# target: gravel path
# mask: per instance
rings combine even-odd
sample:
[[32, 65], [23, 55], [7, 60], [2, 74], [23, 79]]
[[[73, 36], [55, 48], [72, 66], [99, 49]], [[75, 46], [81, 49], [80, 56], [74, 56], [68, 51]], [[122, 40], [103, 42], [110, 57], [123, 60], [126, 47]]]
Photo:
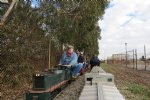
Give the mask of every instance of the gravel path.
[[77, 80], [73, 82], [66, 87], [54, 100], [78, 100], [78, 99], [83, 88], [85, 82], [84, 81], [84, 75], [80, 76], [79, 76]]

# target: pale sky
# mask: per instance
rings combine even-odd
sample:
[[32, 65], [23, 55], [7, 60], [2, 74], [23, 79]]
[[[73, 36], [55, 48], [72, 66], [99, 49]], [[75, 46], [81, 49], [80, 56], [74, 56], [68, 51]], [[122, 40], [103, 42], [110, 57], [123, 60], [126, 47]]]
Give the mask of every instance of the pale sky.
[[129, 43], [127, 45], [128, 50], [137, 49], [138, 53], [143, 53], [144, 51], [144, 45], [146, 46], [146, 50], [149, 57], [150, 57], [150, 0], [113, 0], [109, 5], [109, 6], [105, 11], [105, 13], [102, 20], [99, 21], [99, 24], [102, 30], [101, 34], [102, 38], [99, 42], [100, 53], [99, 57], [102, 59], [104, 59], [110, 56], [115, 53], [118, 53], [125, 52], [125, 43]]

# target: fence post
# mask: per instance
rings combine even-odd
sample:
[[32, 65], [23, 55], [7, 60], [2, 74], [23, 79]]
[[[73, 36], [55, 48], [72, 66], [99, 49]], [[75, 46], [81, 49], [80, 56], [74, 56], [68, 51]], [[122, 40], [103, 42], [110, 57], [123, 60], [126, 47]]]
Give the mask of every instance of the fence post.
[[144, 44], [144, 52], [145, 58], [144, 56], [145, 60], [145, 72], [146, 70], [146, 49]]
[[125, 43], [125, 47], [126, 53], [126, 68], [127, 66], [127, 43]]
[[133, 50], [133, 70], [135, 65], [134, 62], [134, 48]]
[[[49, 47], [48, 47], [48, 52], [49, 54], [48, 55], [49, 55], [49, 61], [48, 61], [48, 69], [53, 69], [51, 68], [51, 37], [49, 38]], [[51, 36], [51, 35], [50, 35]]]
[[122, 52], [121, 55], [121, 67], [123, 65], [122, 56]]
[[135, 53], [136, 65], [136, 70], [137, 68], [137, 50], [135, 48]]

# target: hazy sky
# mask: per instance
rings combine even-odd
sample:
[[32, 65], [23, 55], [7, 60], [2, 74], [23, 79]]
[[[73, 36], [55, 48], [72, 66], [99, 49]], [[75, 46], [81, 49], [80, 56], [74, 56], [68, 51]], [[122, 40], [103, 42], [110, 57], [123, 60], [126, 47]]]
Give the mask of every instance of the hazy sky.
[[100, 58], [106, 58], [114, 53], [118, 53], [125, 52], [125, 43], [129, 43], [127, 45], [128, 50], [137, 49], [138, 53], [143, 53], [144, 51], [144, 45], [146, 46], [147, 54], [149, 54], [148, 56], [150, 57], [150, 0], [114, 0], [108, 5], [110, 6], [106, 9], [105, 14], [103, 18], [103, 20], [99, 21], [99, 24], [102, 30], [101, 34], [102, 38], [99, 42], [100, 52]]

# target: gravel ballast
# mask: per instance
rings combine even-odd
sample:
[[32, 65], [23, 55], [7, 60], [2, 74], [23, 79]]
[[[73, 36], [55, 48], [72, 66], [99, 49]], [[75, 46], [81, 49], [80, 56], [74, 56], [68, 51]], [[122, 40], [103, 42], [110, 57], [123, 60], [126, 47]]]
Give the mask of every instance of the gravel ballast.
[[81, 92], [84, 86], [84, 82], [85, 84], [84, 79], [84, 75], [80, 76], [79, 75], [78, 79], [77, 79], [70, 84], [58, 95], [57, 96], [57, 97], [53, 99], [55, 100], [78, 100]]

